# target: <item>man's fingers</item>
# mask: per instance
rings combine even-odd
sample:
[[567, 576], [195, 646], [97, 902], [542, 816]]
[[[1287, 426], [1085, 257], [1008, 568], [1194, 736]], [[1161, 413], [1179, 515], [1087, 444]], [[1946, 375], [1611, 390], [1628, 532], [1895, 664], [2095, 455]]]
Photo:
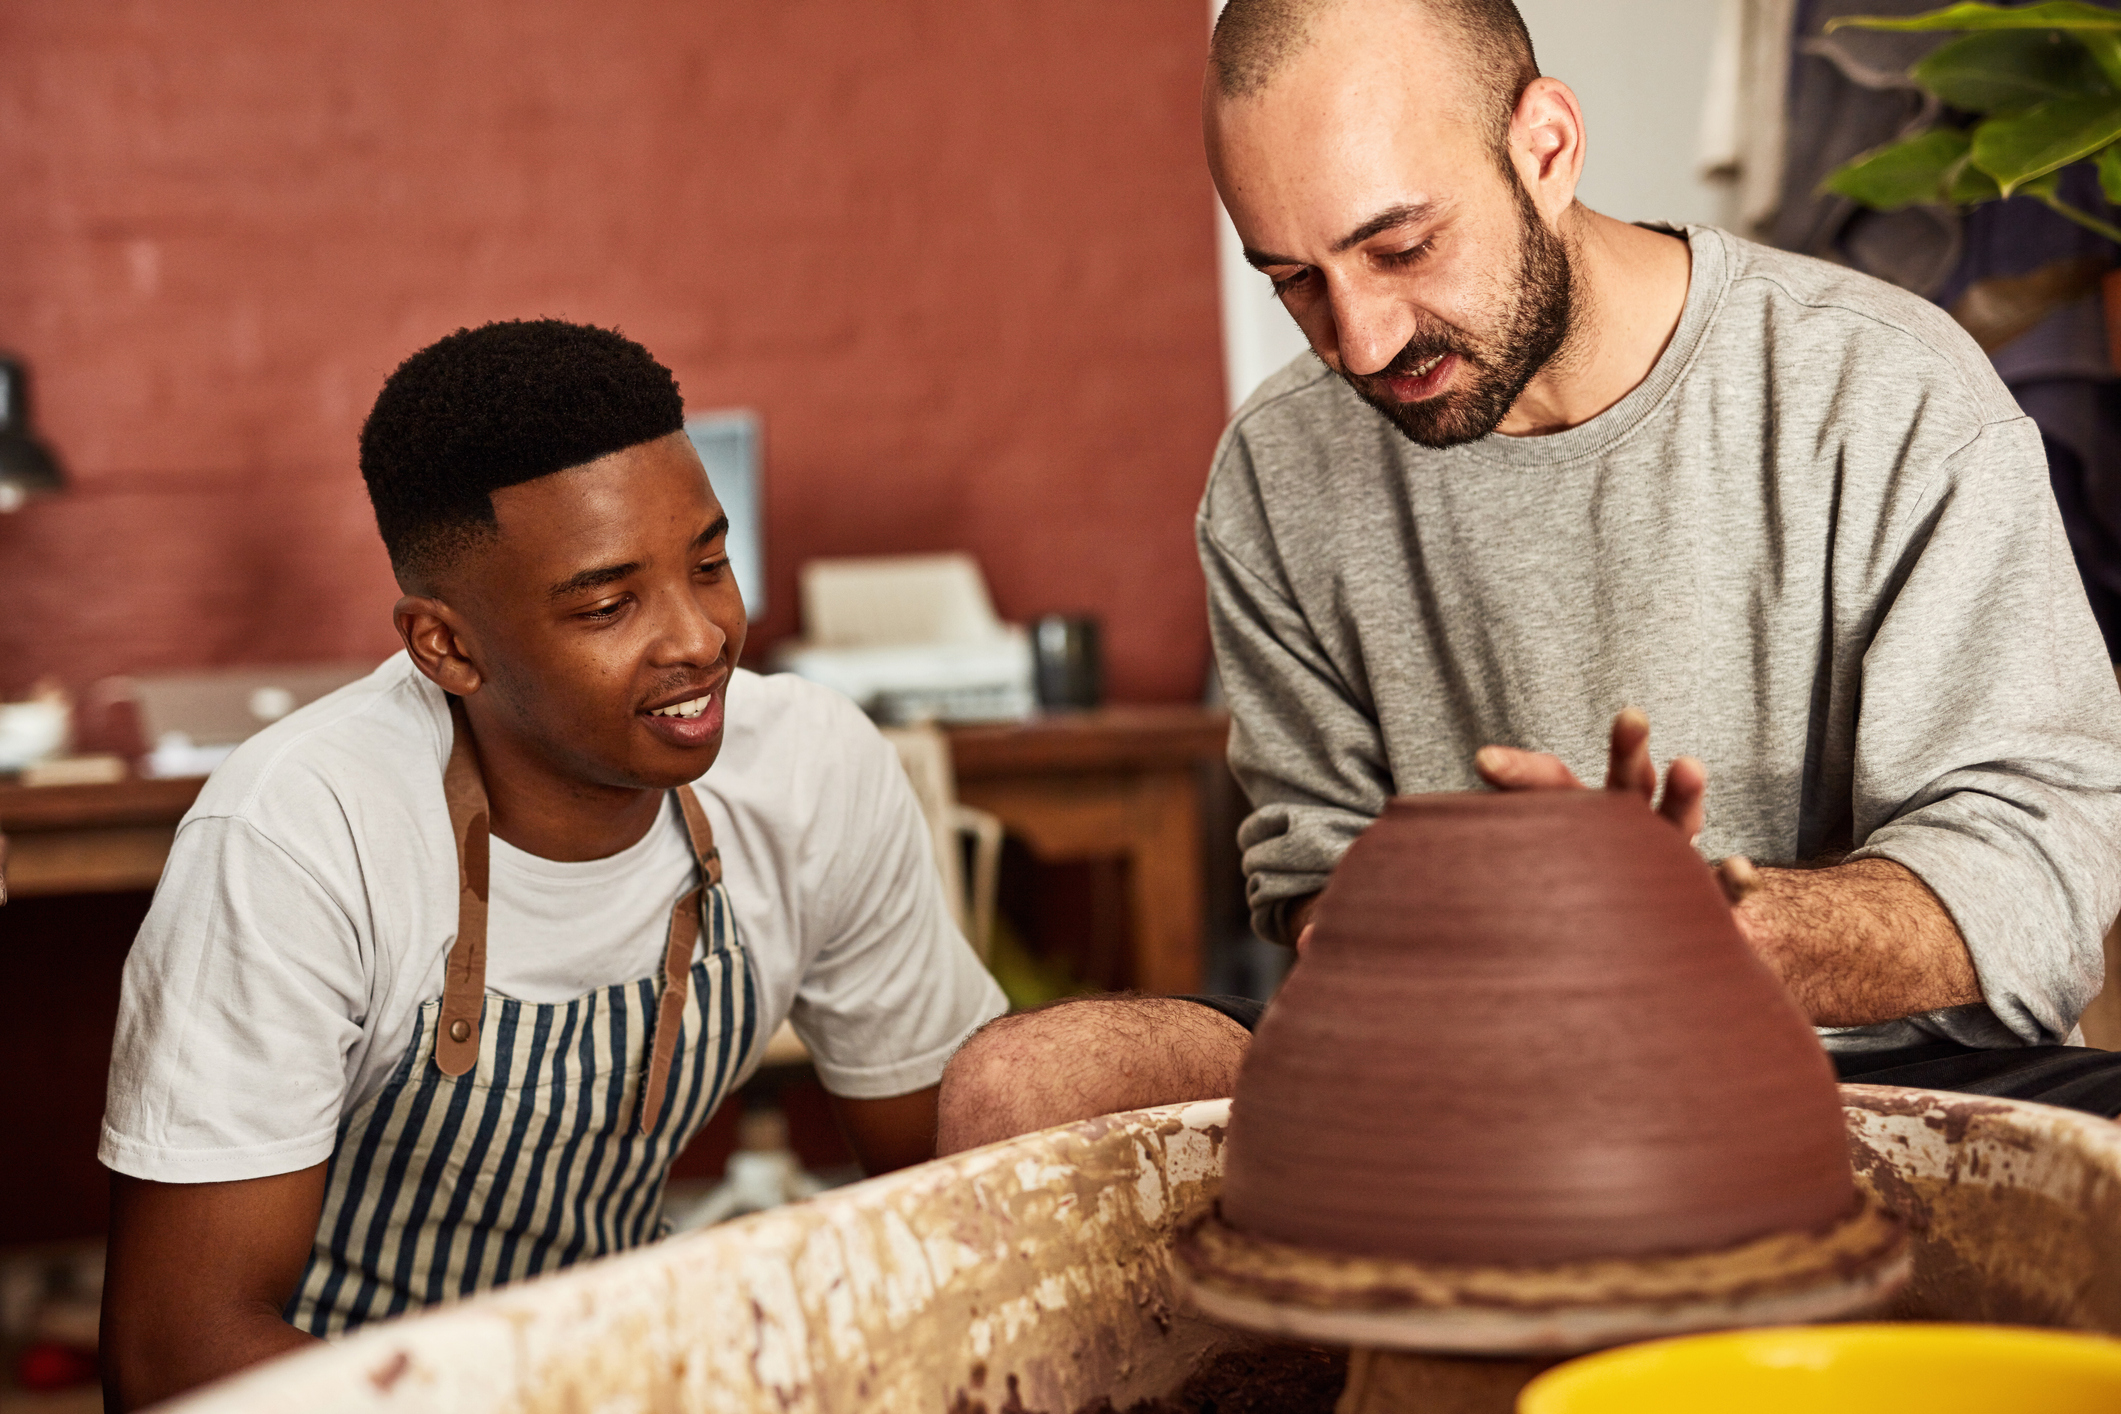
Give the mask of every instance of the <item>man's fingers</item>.
[[1650, 724], [1645, 714], [1634, 708], [1626, 708], [1615, 716], [1611, 727], [1607, 789], [1634, 791], [1648, 803], [1655, 795], [1656, 775], [1649, 751]]
[[[1627, 707], [1615, 716], [1611, 726], [1607, 789], [1633, 793], [1680, 831], [1690, 844], [1700, 835], [1705, 819], [1706, 767], [1699, 759], [1690, 757], [1675, 758], [1668, 767], [1662, 799], [1658, 799], [1656, 769], [1649, 753], [1650, 722], [1641, 710]], [[1487, 784], [1503, 790], [1582, 788], [1580, 782], [1558, 756], [1493, 745], [1481, 748], [1473, 758], [1477, 772]]]
[[1557, 756], [1501, 746], [1488, 746], [1479, 750], [1473, 759], [1477, 772], [1487, 784], [1502, 790], [1558, 789], [1582, 788], [1582, 784]]
[[1692, 843], [1701, 832], [1705, 818], [1704, 802], [1707, 782], [1705, 765], [1697, 758], [1681, 756], [1673, 759], [1667, 769], [1663, 797], [1657, 808], [1658, 812], [1679, 830], [1683, 838]]
[[1756, 866], [1745, 855], [1733, 855], [1727, 857], [1718, 864], [1716, 870], [1719, 882], [1732, 906], [1736, 907], [1762, 886], [1763, 881]]

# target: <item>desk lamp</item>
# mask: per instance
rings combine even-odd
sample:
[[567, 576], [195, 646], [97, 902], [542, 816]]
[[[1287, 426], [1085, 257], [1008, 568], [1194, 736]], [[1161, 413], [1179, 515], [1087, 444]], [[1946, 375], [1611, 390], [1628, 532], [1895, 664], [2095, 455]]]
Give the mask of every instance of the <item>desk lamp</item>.
[[34, 497], [56, 493], [64, 488], [65, 478], [55, 456], [31, 431], [27, 367], [17, 358], [0, 354], [0, 513], [13, 512]]

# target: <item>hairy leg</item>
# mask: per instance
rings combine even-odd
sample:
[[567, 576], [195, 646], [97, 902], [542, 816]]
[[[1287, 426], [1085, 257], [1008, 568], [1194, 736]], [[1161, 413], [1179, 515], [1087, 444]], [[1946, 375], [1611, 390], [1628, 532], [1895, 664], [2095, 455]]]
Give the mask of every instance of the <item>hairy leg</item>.
[[950, 1061], [941, 1083], [937, 1155], [946, 1155], [1029, 1132], [1113, 1112], [1230, 1095], [1251, 1034], [1222, 1013], [1193, 1002], [1163, 997], [1099, 997], [1068, 1001], [997, 1019], [973, 1035]]

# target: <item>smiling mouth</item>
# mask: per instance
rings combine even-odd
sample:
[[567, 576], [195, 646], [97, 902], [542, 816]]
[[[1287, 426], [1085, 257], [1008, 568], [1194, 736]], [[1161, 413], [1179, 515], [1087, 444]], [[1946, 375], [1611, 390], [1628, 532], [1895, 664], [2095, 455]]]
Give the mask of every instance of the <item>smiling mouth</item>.
[[1447, 366], [1454, 367], [1451, 350], [1445, 350], [1403, 371], [1385, 373], [1379, 380], [1389, 392], [1385, 394], [1391, 401], [1402, 405], [1425, 401], [1442, 393], [1444, 383], [1451, 375]]
[[713, 694], [709, 693], [696, 698], [654, 710], [647, 715], [688, 719], [695, 718], [703, 714], [711, 704]]
[[719, 741], [725, 723], [725, 705], [722, 694], [727, 684], [727, 676], [697, 695], [651, 709], [641, 709], [638, 720], [649, 734], [665, 746], [685, 751], [709, 748]]

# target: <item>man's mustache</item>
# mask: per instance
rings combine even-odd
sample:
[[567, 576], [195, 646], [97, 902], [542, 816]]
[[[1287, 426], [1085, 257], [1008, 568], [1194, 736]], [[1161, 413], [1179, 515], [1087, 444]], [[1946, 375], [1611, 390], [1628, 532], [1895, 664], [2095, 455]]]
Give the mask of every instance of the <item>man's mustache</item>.
[[1442, 354], [1455, 354], [1470, 363], [1480, 363], [1477, 354], [1463, 338], [1419, 333], [1397, 352], [1386, 366], [1366, 378], [1375, 379], [1413, 376], [1421, 366]]

